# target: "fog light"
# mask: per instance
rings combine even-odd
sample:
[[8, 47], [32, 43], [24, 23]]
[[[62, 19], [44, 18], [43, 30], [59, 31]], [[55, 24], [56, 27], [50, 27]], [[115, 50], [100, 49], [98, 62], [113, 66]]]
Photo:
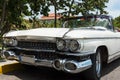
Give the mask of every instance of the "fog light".
[[14, 52], [12, 51], [5, 51], [4, 54], [5, 58], [8, 59], [16, 59], [16, 56]]
[[61, 64], [59, 60], [55, 60], [54, 62], [54, 66], [57, 68], [61, 68], [60, 67]]
[[77, 68], [75, 64], [71, 63], [66, 63], [65, 66], [66, 69], [71, 70], [76, 70]]

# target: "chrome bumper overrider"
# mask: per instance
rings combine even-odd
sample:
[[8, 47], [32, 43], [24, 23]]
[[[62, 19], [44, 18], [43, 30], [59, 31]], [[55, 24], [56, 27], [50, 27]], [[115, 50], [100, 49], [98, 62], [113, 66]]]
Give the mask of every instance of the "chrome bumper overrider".
[[[20, 56], [19, 55], [18, 61], [23, 64], [25, 64], [37, 66], [51, 67], [57, 70], [60, 70], [71, 73], [78, 73], [87, 69], [91, 67], [92, 66], [92, 62], [91, 59], [89, 59], [82, 61], [78, 62], [80, 61], [70, 60], [65, 59], [61, 60], [63, 59], [50, 60], [40, 59], [42, 60], [38, 59], [32, 58], [27, 58], [25, 59], [30, 59], [25, 61], [23, 59], [22, 61], [20, 57], [22, 56]], [[15, 54], [11, 51], [7, 51], [9, 55], [11, 54]]]
[[[55, 64], [55, 63], [53, 65], [55, 69], [65, 71], [71, 73], [78, 73], [83, 71], [91, 67], [92, 65], [92, 63], [90, 59], [80, 62], [75, 61], [71, 60], [60, 60], [61, 64], [60, 62], [60, 67], [56, 67]], [[55, 59], [54, 63], [55, 61], [56, 61]]]

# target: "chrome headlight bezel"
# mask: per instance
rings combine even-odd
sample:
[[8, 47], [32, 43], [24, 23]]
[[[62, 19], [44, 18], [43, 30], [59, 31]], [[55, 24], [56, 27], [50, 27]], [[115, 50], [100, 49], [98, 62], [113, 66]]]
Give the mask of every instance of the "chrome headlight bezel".
[[56, 43], [57, 47], [57, 50], [62, 51], [76, 52], [78, 52], [80, 50], [81, 46], [81, 45], [78, 40], [70, 39], [57, 39]]
[[18, 43], [16, 39], [12, 38], [3, 38], [3, 44], [6, 46], [17, 46], [17, 42]]
[[56, 43], [58, 51], [59, 50], [60, 51], [64, 51], [66, 47], [66, 41], [62, 39], [57, 39]]
[[78, 41], [76, 40], [71, 40], [69, 43], [69, 49], [71, 52], [75, 52], [79, 50], [80, 49], [80, 45]]

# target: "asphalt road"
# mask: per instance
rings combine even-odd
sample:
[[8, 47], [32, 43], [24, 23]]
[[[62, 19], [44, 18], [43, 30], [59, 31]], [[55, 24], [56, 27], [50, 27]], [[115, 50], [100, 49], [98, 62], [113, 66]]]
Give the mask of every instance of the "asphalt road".
[[[16, 71], [1, 75], [0, 76], [0, 80], [83, 80], [82, 77], [82, 75], [80, 74], [74, 75], [68, 74], [61, 72], [56, 71], [53, 69], [40, 68], [36, 67], [32, 67], [28, 66], [30, 67], [27, 66], [25, 70]], [[101, 80], [120, 80], [120, 59], [118, 59], [113, 62], [109, 64], [105, 67], [103, 69], [102, 76]]]

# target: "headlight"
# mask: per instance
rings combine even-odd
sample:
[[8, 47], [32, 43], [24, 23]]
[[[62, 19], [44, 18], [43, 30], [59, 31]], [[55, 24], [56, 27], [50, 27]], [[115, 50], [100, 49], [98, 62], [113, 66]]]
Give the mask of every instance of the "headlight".
[[17, 44], [17, 40], [16, 39], [6, 38], [4, 39], [3, 40], [3, 44], [7, 46], [16, 46]]
[[58, 39], [56, 43], [57, 45], [57, 49], [60, 50], [65, 50], [66, 46], [66, 44], [65, 40], [59, 39]]
[[80, 47], [80, 46], [77, 40], [71, 40], [70, 42], [70, 46], [69, 47], [70, 51], [75, 52], [73, 51], [77, 51]]

